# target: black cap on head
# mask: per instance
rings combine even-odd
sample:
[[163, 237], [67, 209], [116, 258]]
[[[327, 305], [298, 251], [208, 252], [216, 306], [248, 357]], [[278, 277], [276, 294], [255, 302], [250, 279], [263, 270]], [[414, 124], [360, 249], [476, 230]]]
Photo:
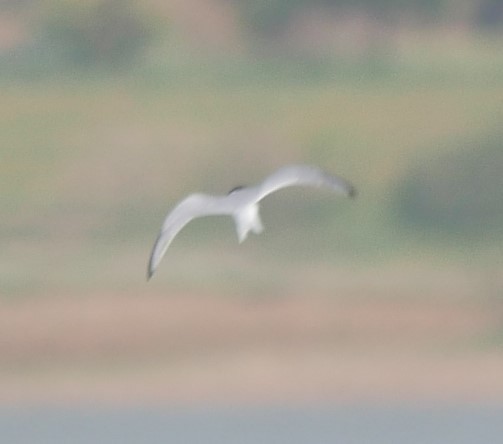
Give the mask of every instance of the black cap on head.
[[238, 185], [231, 189], [228, 193], [228, 195], [238, 190], [245, 188], [245, 186], [243, 185]]

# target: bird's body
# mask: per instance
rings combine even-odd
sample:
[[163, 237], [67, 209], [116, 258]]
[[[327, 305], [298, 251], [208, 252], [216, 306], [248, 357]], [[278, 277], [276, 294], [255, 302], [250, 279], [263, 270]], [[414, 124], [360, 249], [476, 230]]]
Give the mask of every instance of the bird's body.
[[316, 167], [304, 165], [290, 165], [279, 169], [258, 185], [249, 187], [237, 187], [230, 191], [228, 195], [215, 196], [198, 193], [190, 195], [178, 203], [165, 219], [161, 231], [153, 248], [148, 267], [148, 279], [152, 276], [170, 244], [178, 232], [189, 222], [195, 218], [213, 215], [228, 215], [233, 217], [236, 225], [239, 242], [243, 242], [250, 231], [259, 234], [264, 230], [260, 219], [258, 202], [269, 194], [282, 188], [298, 185], [325, 187], [350, 197], [355, 195], [355, 188], [346, 181], [336, 176], [331, 175]]

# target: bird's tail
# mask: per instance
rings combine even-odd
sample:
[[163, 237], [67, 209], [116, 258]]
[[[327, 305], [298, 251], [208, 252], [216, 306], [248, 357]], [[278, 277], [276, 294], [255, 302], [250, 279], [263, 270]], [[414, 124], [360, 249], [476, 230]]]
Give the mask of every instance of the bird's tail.
[[257, 234], [261, 233], [263, 230], [263, 225], [260, 218], [258, 205], [255, 205], [247, 207], [238, 212], [233, 215], [235, 221], [238, 238], [240, 243], [244, 241], [250, 231], [252, 231]]

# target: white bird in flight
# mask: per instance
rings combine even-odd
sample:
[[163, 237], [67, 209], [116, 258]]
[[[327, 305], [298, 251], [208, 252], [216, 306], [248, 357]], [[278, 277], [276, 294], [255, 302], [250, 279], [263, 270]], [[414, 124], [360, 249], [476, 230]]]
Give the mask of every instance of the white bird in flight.
[[356, 189], [348, 182], [341, 178], [330, 174], [314, 166], [302, 165], [288, 165], [277, 170], [258, 185], [247, 187], [240, 186], [233, 189], [226, 195], [216, 196], [198, 193], [192, 194], [183, 199], [168, 214], [163, 223], [162, 228], [153, 248], [148, 266], [147, 279], [151, 278], [172, 241], [179, 231], [194, 218], [213, 215], [228, 215], [234, 217], [238, 238], [240, 243], [244, 241], [250, 231], [259, 234], [264, 230], [259, 213], [259, 201], [268, 195], [280, 189], [291, 186], [301, 186], [324, 187], [349, 197], [355, 197]]

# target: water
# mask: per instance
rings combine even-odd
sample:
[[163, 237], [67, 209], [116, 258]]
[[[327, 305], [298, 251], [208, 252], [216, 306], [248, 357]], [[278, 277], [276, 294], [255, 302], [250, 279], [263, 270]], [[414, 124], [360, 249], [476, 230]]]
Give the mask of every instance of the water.
[[503, 442], [503, 406], [445, 406], [432, 408], [413, 406], [380, 407], [376, 406], [332, 407], [306, 408], [234, 408], [201, 409], [137, 408], [65, 408], [43, 407], [31, 408], [0, 408], [0, 435], [2, 443], [31, 444], [56, 444], [60, 443], [83, 444], [133, 443], [236, 444], [258, 443], [263, 444], [329, 444], [339, 443], [350, 444], [361, 443], [384, 444], [400, 443], [415, 444], [474, 444]]

